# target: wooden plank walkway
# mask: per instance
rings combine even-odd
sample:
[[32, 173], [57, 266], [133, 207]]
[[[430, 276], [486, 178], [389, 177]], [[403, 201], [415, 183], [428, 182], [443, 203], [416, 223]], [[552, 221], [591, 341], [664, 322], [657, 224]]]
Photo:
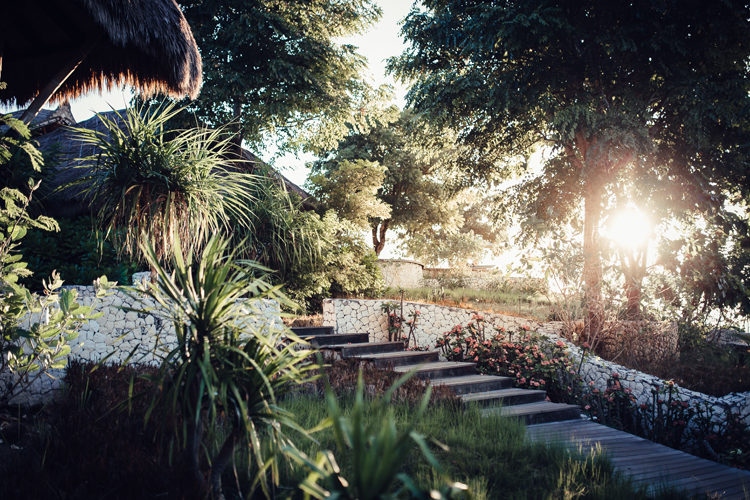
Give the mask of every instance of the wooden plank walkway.
[[602, 451], [609, 459], [616, 470], [630, 477], [635, 484], [649, 487], [651, 491], [657, 491], [661, 487], [670, 487], [694, 495], [701, 496], [707, 494], [712, 498], [731, 499], [750, 499], [750, 472], [726, 466], [688, 454], [606, 426], [585, 420], [573, 420], [532, 425], [527, 427], [527, 434], [532, 440], [565, 443], [571, 448], [580, 449], [585, 453], [600, 447]]

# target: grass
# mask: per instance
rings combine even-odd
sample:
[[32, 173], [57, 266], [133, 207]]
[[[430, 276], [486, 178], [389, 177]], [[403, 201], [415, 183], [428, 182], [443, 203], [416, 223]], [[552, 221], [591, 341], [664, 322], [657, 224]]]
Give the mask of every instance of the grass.
[[[541, 294], [532, 290], [516, 290], [512, 289], [492, 290], [484, 290], [468, 288], [437, 288], [422, 287], [420, 288], [404, 289], [404, 300], [426, 302], [449, 306], [475, 309], [485, 312], [499, 313], [545, 321], [553, 314], [553, 307], [549, 300]], [[383, 298], [394, 300], [400, 299], [400, 290], [389, 288], [383, 293]]]
[[[629, 481], [614, 472], [609, 462], [599, 455], [585, 456], [570, 452], [561, 446], [551, 446], [527, 441], [523, 425], [515, 421], [494, 416], [482, 416], [478, 408], [462, 409], [453, 405], [432, 405], [417, 424], [417, 430], [433, 442], [437, 441], [447, 446], [449, 452], [436, 445], [431, 448], [443, 466], [448, 480], [466, 483], [475, 500], [504, 498], [519, 499], [553, 498], [568, 499], [625, 499], [652, 498], [642, 489], [635, 488]], [[327, 416], [326, 404], [319, 397], [297, 396], [283, 401], [283, 406], [298, 418], [300, 424], [307, 428], [314, 427]], [[301, 441], [297, 443], [304, 452], [313, 457], [321, 450], [332, 450], [344, 472], [344, 477], [351, 477], [350, 459], [336, 450], [331, 430], [327, 429], [314, 434], [317, 441]], [[437, 486], [439, 480], [416, 448], [402, 469], [423, 486]], [[412, 421], [413, 407], [405, 404], [393, 405], [393, 410], [398, 426]], [[282, 480], [282, 484], [297, 484], [305, 478], [305, 472], [298, 470]], [[667, 491], [655, 494], [655, 498], [685, 498], [682, 494]], [[341, 406], [350, 407], [352, 403], [344, 401]], [[372, 411], [371, 418], [378, 418]]]

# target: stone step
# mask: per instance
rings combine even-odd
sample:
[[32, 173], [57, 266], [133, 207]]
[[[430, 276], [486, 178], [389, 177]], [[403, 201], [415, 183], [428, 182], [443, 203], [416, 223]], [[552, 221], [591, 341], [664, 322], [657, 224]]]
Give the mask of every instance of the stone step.
[[482, 406], [487, 406], [496, 405], [499, 403], [506, 407], [511, 406], [544, 401], [546, 397], [546, 391], [540, 390], [533, 390], [518, 388], [509, 388], [505, 389], [466, 394], [461, 396], [463, 403], [473, 403]]
[[306, 335], [301, 337], [317, 347], [324, 347], [329, 345], [354, 344], [359, 344], [368, 343], [369, 339], [369, 335], [366, 333], [349, 333], [345, 334], [335, 334], [313, 335]]
[[440, 385], [445, 386], [451, 389], [458, 395], [481, 392], [492, 391], [511, 387], [515, 379], [511, 377], [507, 377], [477, 374], [475, 375], [468, 375], [443, 378], [435, 378], [431, 380], [431, 385]]
[[324, 349], [339, 351], [342, 357], [350, 357], [360, 355], [393, 352], [399, 352], [404, 351], [404, 343], [397, 341], [395, 342], [373, 342], [358, 344], [340, 344], [326, 345]]
[[464, 362], [438, 361], [423, 364], [415, 368], [413, 365], [397, 366], [393, 369], [400, 373], [405, 373], [415, 369], [415, 376], [422, 378], [428, 378], [433, 379], [476, 374], [476, 366], [474, 363]]
[[402, 351], [400, 352], [390, 352], [369, 354], [365, 354], [353, 356], [355, 358], [373, 362], [375, 366], [381, 368], [407, 366], [418, 365], [424, 363], [436, 362], [439, 358], [438, 351]]
[[314, 326], [312, 327], [291, 327], [290, 330], [298, 336], [303, 338], [308, 336], [317, 335], [330, 335], [334, 334], [334, 327], [330, 326]]
[[486, 414], [499, 414], [503, 416], [518, 418], [528, 425], [540, 423], [549, 422], [580, 419], [580, 409], [578, 406], [559, 403], [553, 403], [544, 401], [540, 402], [509, 406], [505, 406], [498, 408], [487, 408], [481, 411]]

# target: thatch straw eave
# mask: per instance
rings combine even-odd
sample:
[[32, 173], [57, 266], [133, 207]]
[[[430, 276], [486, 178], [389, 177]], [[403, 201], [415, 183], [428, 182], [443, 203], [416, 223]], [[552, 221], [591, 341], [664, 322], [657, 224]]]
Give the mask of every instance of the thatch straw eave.
[[101, 90], [128, 84], [147, 96], [159, 93], [176, 97], [196, 97], [201, 84], [202, 66], [199, 52], [188, 23], [174, 0], [29, 0], [25, 2], [9, 2], [3, 6], [3, 19], [0, 23], [0, 81], [7, 83], [7, 88], [0, 91], [0, 103], [21, 105], [35, 99], [29, 109], [34, 115], [36, 100], [44, 99], [39, 108], [48, 100], [61, 101], [80, 96], [93, 90]]

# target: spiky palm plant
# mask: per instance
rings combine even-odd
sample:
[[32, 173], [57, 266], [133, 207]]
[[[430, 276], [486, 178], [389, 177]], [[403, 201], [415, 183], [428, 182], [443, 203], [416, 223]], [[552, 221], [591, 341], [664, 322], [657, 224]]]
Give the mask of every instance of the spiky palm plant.
[[216, 232], [229, 229], [230, 223], [249, 224], [247, 208], [254, 177], [231, 167], [229, 161], [232, 145], [230, 136], [221, 129], [194, 128], [183, 130], [168, 130], [168, 122], [182, 110], [173, 104], [163, 104], [128, 109], [123, 113], [115, 111], [98, 115], [102, 125], [101, 130], [74, 127], [74, 137], [93, 152], [75, 166], [84, 173], [67, 187], [79, 190], [93, 208], [98, 226], [121, 251], [136, 259], [143, 260], [140, 244], [150, 240], [159, 261], [167, 254], [177, 236], [187, 251], [196, 251]]
[[[163, 359], [160, 370], [152, 379], [156, 388], [147, 417], [156, 409], [165, 411], [175, 425], [173, 429], [174, 443], [183, 451], [194, 497], [223, 498], [221, 476], [237, 450], [244, 454], [246, 459], [260, 470], [258, 478], [266, 490], [265, 473], [270, 467], [274, 478], [279, 478], [275, 459], [263, 455], [264, 445], [277, 448], [294, 446], [283, 432], [285, 423], [294, 426], [287, 414], [276, 405], [277, 398], [295, 385], [310, 380], [309, 371], [317, 367], [309, 362], [309, 352], [298, 348], [305, 344], [281, 325], [281, 321], [270, 322], [258, 314], [259, 300], [269, 297], [283, 303], [279, 289], [253, 277], [257, 266], [247, 261], [236, 261], [236, 250], [230, 250], [228, 242], [219, 235], [210, 239], [199, 255], [182, 251], [178, 237], [174, 241], [168, 271], [161, 265], [152, 247], [144, 246], [142, 250], [149, 264], [156, 269], [157, 279], [146, 288], [146, 294], [157, 301], [174, 325], [177, 343]], [[217, 451], [212, 453], [209, 443], [218, 428], [228, 431]]]

